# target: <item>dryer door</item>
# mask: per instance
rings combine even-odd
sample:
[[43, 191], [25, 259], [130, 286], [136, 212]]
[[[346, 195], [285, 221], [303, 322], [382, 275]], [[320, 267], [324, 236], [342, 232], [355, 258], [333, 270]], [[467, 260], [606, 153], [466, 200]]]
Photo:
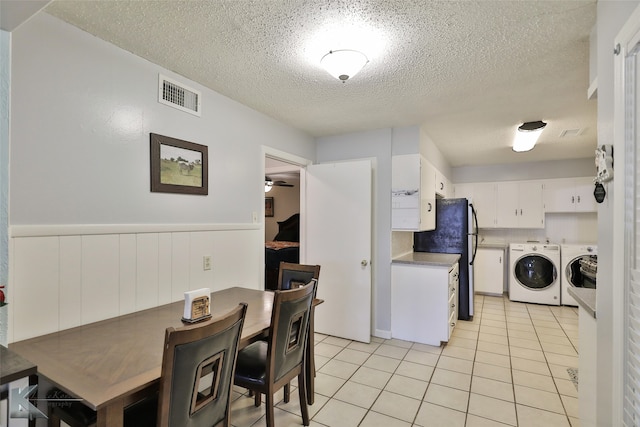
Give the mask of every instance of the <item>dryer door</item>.
[[580, 266], [580, 261], [584, 258], [588, 258], [592, 255], [582, 255], [575, 258], [567, 264], [566, 270], [566, 274], [567, 280], [570, 285], [574, 287], [578, 287], [595, 288], [594, 284], [589, 279], [585, 280], [585, 277], [581, 271]]
[[557, 273], [556, 268], [552, 261], [543, 255], [537, 254], [529, 254], [518, 259], [514, 266], [514, 275], [518, 282], [527, 289], [536, 290], [543, 290], [549, 287], [555, 283], [557, 278]]

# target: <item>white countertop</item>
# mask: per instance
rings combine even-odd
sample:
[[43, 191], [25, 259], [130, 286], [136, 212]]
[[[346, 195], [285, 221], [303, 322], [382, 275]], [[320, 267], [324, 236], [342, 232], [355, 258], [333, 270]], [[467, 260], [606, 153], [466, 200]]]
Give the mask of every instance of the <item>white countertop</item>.
[[460, 258], [460, 254], [431, 253], [422, 252], [413, 252], [397, 257], [392, 260], [392, 263], [410, 264], [414, 264], [434, 266], [442, 266], [449, 267], [456, 263]]
[[596, 289], [586, 288], [579, 288], [571, 286], [567, 288], [568, 293], [574, 298], [581, 308], [585, 309], [589, 314], [596, 318]]

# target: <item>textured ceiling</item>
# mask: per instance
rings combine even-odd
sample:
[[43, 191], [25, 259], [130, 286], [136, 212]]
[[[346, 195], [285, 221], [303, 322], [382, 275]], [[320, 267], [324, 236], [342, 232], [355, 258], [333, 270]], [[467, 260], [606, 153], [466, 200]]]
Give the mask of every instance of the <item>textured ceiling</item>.
[[[596, 101], [586, 99], [589, 85], [589, 35], [596, 18], [596, 1], [461, 1], [397, 0], [372, 1], [340, 0], [118, 1], [78, 1], [54, 0], [45, 11], [110, 42], [314, 136], [325, 136], [392, 126], [421, 125], [453, 166], [592, 157], [596, 144]], [[367, 54], [370, 61], [358, 76], [342, 84], [319, 67], [319, 60], [329, 49], [356, 48]], [[510, 150], [514, 129], [524, 121], [547, 120], [548, 124], [537, 146], [532, 152], [516, 154]], [[580, 136], [560, 138], [563, 130], [583, 129]]]

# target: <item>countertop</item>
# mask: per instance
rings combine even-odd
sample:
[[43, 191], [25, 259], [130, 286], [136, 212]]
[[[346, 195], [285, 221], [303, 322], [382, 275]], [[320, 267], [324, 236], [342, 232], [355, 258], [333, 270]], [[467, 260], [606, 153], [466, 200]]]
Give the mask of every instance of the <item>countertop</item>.
[[449, 267], [456, 263], [460, 258], [460, 254], [429, 253], [422, 252], [413, 252], [397, 257], [392, 260], [392, 263], [409, 264], [415, 264], [431, 266], [440, 266]]
[[478, 244], [478, 248], [494, 249], [498, 249], [505, 250], [509, 247], [507, 243], [497, 243], [483, 242], [479, 242]]
[[579, 306], [586, 310], [589, 314], [596, 318], [596, 289], [584, 288], [569, 287], [567, 290], [569, 294], [575, 299]]

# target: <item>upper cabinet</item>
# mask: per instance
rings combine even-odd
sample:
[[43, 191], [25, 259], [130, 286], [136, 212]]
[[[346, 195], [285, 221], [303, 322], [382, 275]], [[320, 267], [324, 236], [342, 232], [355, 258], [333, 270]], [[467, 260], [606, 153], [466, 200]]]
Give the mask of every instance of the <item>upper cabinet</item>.
[[496, 218], [496, 226], [500, 228], [544, 228], [544, 215], [542, 189], [542, 183], [537, 181], [518, 181], [514, 182], [501, 182], [496, 184], [497, 199], [496, 209], [497, 213]]
[[436, 170], [426, 159], [419, 154], [392, 156], [392, 230], [420, 231], [435, 230], [435, 202]]
[[593, 195], [594, 187], [593, 178], [589, 177], [579, 178], [553, 179], [544, 181], [544, 202], [545, 212], [558, 212], [562, 213], [581, 212], [597, 212], [597, 205]]
[[452, 191], [451, 184], [444, 174], [442, 174], [439, 170], [435, 169], [435, 191], [436, 195], [443, 198], [447, 198], [451, 197]]
[[496, 213], [496, 183], [468, 183], [466, 184], [456, 184], [454, 190], [454, 197], [459, 198], [466, 198], [471, 201], [476, 212], [478, 223], [478, 228], [494, 228], [497, 226]]

